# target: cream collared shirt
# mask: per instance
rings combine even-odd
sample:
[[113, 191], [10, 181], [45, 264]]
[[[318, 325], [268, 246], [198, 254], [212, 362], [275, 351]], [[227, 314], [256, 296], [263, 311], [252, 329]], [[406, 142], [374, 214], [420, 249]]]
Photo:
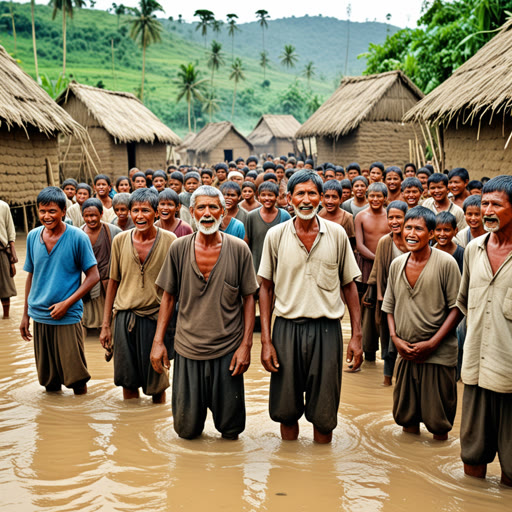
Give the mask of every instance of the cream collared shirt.
[[0, 200], [0, 240], [6, 247], [10, 242], [14, 242], [16, 239], [16, 232], [9, 205], [5, 202]]

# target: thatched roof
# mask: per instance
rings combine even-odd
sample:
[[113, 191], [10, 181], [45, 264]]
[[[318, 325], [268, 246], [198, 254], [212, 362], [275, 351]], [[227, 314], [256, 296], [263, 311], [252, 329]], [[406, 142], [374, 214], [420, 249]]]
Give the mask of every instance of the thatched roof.
[[272, 115], [268, 114], [262, 116], [259, 120], [254, 129], [247, 137], [252, 143], [255, 146], [263, 146], [269, 144], [273, 138], [280, 139], [285, 139], [292, 142], [295, 138], [295, 133], [300, 129], [301, 125], [295, 118], [293, 115]]
[[182, 141], [173, 131], [164, 124], [137, 98], [131, 93], [111, 91], [71, 82], [66, 90], [56, 100], [60, 105], [65, 105], [71, 93], [86, 107], [88, 112], [96, 121], [102, 127], [119, 143], [140, 142], [153, 143], [157, 142], [177, 145]]
[[430, 122], [448, 122], [454, 118], [463, 122], [472, 122], [475, 117], [481, 118], [487, 112], [494, 114], [501, 113], [510, 113], [512, 104], [512, 83], [511, 79], [512, 65], [512, 19], [504, 24], [501, 31], [485, 45], [471, 58], [454, 72], [452, 76], [436, 88], [406, 114], [404, 120], [422, 120]]
[[337, 138], [346, 135], [355, 129], [364, 121], [389, 121], [400, 122], [404, 114], [418, 101], [425, 96], [402, 71], [391, 71], [382, 74], [357, 77], [345, 77], [336, 91], [302, 126], [296, 134], [296, 138], [302, 138], [318, 136], [328, 136]]
[[179, 146], [177, 147], [176, 148], [176, 152], [180, 153], [187, 150], [189, 145], [194, 139], [196, 135], [195, 133], [191, 132], [189, 132], [181, 142]]
[[73, 120], [28, 74], [24, 72], [8, 54], [4, 48], [0, 45], [0, 126], [5, 124], [8, 128], [19, 127], [25, 129], [31, 125], [47, 136], [55, 136], [59, 133], [81, 137], [85, 133], [80, 125]]
[[252, 143], [238, 131], [232, 123], [228, 121], [222, 121], [224, 122], [209, 123], [200, 130], [189, 144], [186, 151], [193, 151], [197, 153], [201, 153], [208, 152], [216, 148], [221, 142], [224, 137], [232, 130], [247, 143], [251, 150], [253, 149]]

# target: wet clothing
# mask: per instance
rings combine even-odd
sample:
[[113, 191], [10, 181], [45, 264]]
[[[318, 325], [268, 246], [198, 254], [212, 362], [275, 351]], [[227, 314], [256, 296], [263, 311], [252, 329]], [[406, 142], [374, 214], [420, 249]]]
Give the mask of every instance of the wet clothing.
[[80, 322], [73, 324], [52, 325], [33, 321], [33, 339], [36, 365], [39, 382], [44, 387], [57, 388], [61, 385], [71, 388], [77, 385], [84, 385], [90, 378], [85, 357], [82, 326]]
[[448, 433], [452, 428], [456, 412], [457, 400], [456, 368], [430, 363], [418, 363], [400, 358], [397, 367], [396, 381], [393, 396], [393, 415], [396, 423], [404, 427], [411, 427], [423, 422], [430, 433], [441, 435]]
[[336, 319], [319, 318], [313, 319], [306, 318], [290, 320], [278, 316], [274, 324], [272, 339], [280, 366], [278, 372], [271, 374], [269, 406], [271, 420], [291, 426], [305, 413], [305, 417], [322, 433], [328, 434], [337, 426], [337, 414], [341, 388], [343, 345], [340, 321]]
[[200, 435], [203, 431], [208, 407], [212, 412], [215, 428], [227, 438], [234, 438], [245, 429], [246, 416], [243, 374], [233, 377], [229, 368], [234, 352], [228, 353], [221, 357], [205, 360], [193, 360], [176, 354], [174, 363], [173, 376], [172, 410], [174, 421], [174, 429], [181, 438], [191, 439]]

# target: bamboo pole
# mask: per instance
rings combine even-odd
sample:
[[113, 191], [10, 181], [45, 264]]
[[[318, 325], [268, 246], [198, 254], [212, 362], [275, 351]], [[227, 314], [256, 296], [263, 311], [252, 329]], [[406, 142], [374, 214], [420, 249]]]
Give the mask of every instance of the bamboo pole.
[[427, 125], [426, 130], [429, 137], [435, 164], [437, 168], [437, 172], [441, 173], [443, 171], [440, 167], [439, 161], [436, 153], [436, 149], [434, 145], [433, 139], [431, 134], [430, 129]]
[[49, 186], [55, 186], [55, 182], [54, 180], [52, 168], [51, 163], [48, 157], [45, 158], [46, 162], [46, 166], [48, 183]]
[[444, 144], [442, 143], [441, 134], [439, 126], [439, 124], [436, 124], [436, 134], [438, 142], [439, 151], [440, 155], [441, 163], [442, 170], [446, 169], [445, 168], [444, 147]]
[[26, 234], [28, 234], [29, 230], [28, 225], [28, 221], [26, 207], [27, 206], [23, 205], [23, 211], [24, 229]]
[[409, 147], [409, 162], [413, 162], [414, 158], [413, 159], [412, 148], [412, 140], [410, 139], [408, 139]]

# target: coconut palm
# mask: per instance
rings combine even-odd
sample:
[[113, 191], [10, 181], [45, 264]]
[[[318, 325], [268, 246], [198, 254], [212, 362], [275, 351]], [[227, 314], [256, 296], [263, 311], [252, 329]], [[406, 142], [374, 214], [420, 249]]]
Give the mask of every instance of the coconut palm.
[[213, 19], [211, 23], [212, 31], [217, 34], [217, 35], [221, 33], [224, 22], [221, 20]]
[[68, 16], [73, 19], [74, 8], [82, 8], [85, 4], [85, 0], [50, 0], [49, 5], [53, 6], [52, 19], [55, 19], [58, 11], [62, 11], [62, 15], [63, 25], [62, 29], [63, 35], [63, 70], [62, 72], [65, 76], [66, 68], [66, 19]]
[[228, 33], [229, 35], [232, 39], [232, 62], [234, 58], [234, 41], [235, 35], [237, 31], [240, 31], [239, 27], [236, 24], [236, 19], [238, 19], [237, 15], [233, 13], [229, 14], [227, 14]]
[[308, 62], [304, 68], [303, 75], [307, 80], [308, 88], [310, 88], [310, 81], [312, 77], [316, 75], [314, 63], [311, 61], [309, 62]]
[[267, 21], [270, 17], [267, 10], [261, 9], [255, 12], [256, 15], [259, 20], [258, 22], [262, 29], [262, 46], [264, 52], [265, 50], [265, 42], [264, 37], [265, 29], [269, 27]]
[[219, 70], [218, 69], [225, 64], [222, 49], [222, 44], [214, 40], [211, 44], [210, 51], [208, 56], [207, 67], [212, 71], [211, 78], [211, 88], [213, 91], [214, 72]]
[[196, 27], [196, 31], [201, 29], [201, 34], [204, 38], [204, 44], [206, 49], [206, 39], [208, 28], [214, 20], [214, 14], [212, 11], [205, 9], [201, 9], [194, 12], [194, 17], [199, 17], [200, 21]]
[[283, 53], [279, 56], [281, 64], [288, 68], [294, 68], [299, 56], [295, 52], [296, 48], [292, 45], [285, 45]]
[[216, 97], [213, 90], [204, 98], [202, 105], [201, 110], [209, 115], [209, 121], [212, 122], [213, 114], [221, 110], [219, 104], [220, 102], [218, 97]]
[[152, 44], [161, 41], [161, 37], [162, 25], [158, 20], [155, 13], [159, 11], [163, 11], [163, 7], [155, 0], [139, 0], [139, 6], [132, 9], [133, 18], [130, 22], [131, 26], [130, 33], [130, 38], [139, 43], [143, 50], [142, 79], [140, 93], [140, 98], [143, 102], [144, 94], [145, 66], [146, 48]]
[[120, 18], [121, 16], [127, 14], [128, 10], [128, 9], [125, 5], [121, 4], [117, 5], [114, 1], [114, 3], [112, 3], [112, 10], [116, 16], [117, 18], [117, 27], [119, 30]]
[[236, 99], [236, 95], [237, 85], [239, 81], [245, 80], [243, 64], [240, 58], [236, 58], [232, 64], [231, 69], [232, 70], [229, 79], [234, 81], [233, 103], [232, 104], [231, 120], [233, 120], [234, 111]]
[[204, 98], [203, 94], [205, 85], [205, 79], [201, 79], [200, 71], [195, 66], [192, 62], [186, 65], [181, 63], [175, 82], [178, 88], [177, 103], [184, 97], [188, 106], [188, 127], [190, 133], [191, 131], [191, 106], [194, 99], [203, 102]]
[[267, 51], [262, 51], [260, 54], [260, 65], [263, 69], [264, 75], [264, 81], [266, 78], [266, 68], [268, 65], [269, 64], [268, 53]]

